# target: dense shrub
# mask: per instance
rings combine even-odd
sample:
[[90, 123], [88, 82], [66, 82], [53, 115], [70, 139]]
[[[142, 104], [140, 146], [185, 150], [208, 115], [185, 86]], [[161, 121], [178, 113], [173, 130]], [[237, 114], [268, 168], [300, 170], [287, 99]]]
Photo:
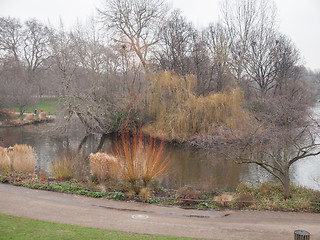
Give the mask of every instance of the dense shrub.
[[116, 139], [113, 151], [113, 155], [117, 158], [116, 167], [117, 168], [116, 172], [119, 172], [121, 179], [129, 183], [134, 191], [139, 194], [141, 188], [147, 187], [150, 181], [161, 177], [167, 174], [169, 170], [169, 154], [165, 150], [165, 146], [163, 141], [159, 141], [151, 137], [147, 137], [142, 134], [142, 132], [134, 132], [132, 138], [129, 133], [121, 133], [121, 142]]
[[242, 193], [238, 194], [235, 198], [236, 204], [235, 204], [238, 208], [242, 209], [240, 208], [245, 208], [251, 206], [253, 203], [254, 205], [254, 196], [252, 194], [248, 193]]
[[197, 190], [190, 186], [186, 186], [179, 189], [178, 188], [177, 194], [180, 199], [181, 197], [181, 202], [180, 200], [181, 205], [188, 206], [197, 204], [199, 202], [196, 200], [199, 200], [201, 196], [202, 195], [200, 191]]

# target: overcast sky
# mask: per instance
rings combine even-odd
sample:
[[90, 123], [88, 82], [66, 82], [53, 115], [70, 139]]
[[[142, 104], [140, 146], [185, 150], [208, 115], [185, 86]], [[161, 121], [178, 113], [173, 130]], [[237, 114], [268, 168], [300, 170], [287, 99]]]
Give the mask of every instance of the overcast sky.
[[[278, 10], [278, 15], [280, 31], [288, 36], [295, 44], [300, 51], [304, 65], [312, 70], [320, 70], [320, 0], [275, 0]], [[101, 0], [0, 0], [0, 17], [8, 16], [15, 17], [25, 20], [29, 18], [36, 18], [45, 23], [49, 21], [54, 25], [58, 23], [60, 18], [69, 27], [75, 24], [77, 20], [84, 23], [87, 18], [96, 14], [95, 8], [101, 6]], [[184, 16], [198, 27], [205, 27], [211, 22], [217, 22], [219, 18], [219, 0], [167, 0], [172, 8], [179, 8]]]

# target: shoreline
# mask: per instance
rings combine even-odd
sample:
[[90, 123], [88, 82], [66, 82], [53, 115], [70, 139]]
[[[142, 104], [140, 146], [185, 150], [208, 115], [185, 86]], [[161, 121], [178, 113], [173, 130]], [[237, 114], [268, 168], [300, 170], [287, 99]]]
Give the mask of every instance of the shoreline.
[[9, 124], [6, 123], [2, 123], [4, 124], [0, 125], [0, 128], [8, 128], [24, 126], [28, 125], [37, 124], [46, 123], [54, 121], [56, 119], [49, 117], [51, 118], [44, 119], [28, 120], [23, 120], [21, 123], [21, 120], [17, 120], [20, 122], [11, 121], [13, 122]]

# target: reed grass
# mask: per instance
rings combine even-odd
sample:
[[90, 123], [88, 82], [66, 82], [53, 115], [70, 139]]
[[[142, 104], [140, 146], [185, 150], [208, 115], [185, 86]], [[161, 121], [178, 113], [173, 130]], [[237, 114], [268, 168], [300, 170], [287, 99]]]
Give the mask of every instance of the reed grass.
[[10, 162], [11, 162], [9, 157], [7, 153], [7, 149], [5, 148], [0, 147], [0, 172], [4, 172], [5, 173], [10, 172]]
[[115, 167], [117, 160], [116, 158], [108, 154], [99, 152], [94, 154], [92, 152], [89, 156], [89, 160], [91, 169], [93, 175], [95, 175], [100, 183], [107, 181], [109, 179], [118, 177], [118, 168]]
[[17, 145], [17, 144], [13, 146], [13, 151], [8, 152], [8, 155], [11, 161], [11, 170], [23, 173], [33, 173], [35, 169], [36, 164], [36, 160], [34, 152], [34, 150], [32, 147], [25, 144]]
[[75, 160], [72, 158], [65, 157], [61, 158], [57, 161], [54, 162], [50, 164], [50, 168], [52, 172], [52, 174], [55, 179], [62, 180], [69, 180], [73, 178], [73, 171], [75, 163]]
[[39, 115], [40, 120], [44, 120], [47, 119], [47, 115], [46, 112], [41, 112]]

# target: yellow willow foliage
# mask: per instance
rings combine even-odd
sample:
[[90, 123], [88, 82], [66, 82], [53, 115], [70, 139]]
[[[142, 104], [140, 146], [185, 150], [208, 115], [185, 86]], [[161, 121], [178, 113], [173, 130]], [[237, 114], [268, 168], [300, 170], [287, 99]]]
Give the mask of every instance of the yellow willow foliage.
[[152, 82], [147, 95], [147, 101], [149, 108], [149, 113], [153, 121], [152, 125], [145, 128], [146, 131], [151, 131], [156, 129], [156, 134], [172, 138], [188, 139], [189, 137], [200, 134], [205, 135], [216, 133], [217, 128], [222, 126], [231, 129], [236, 129], [248, 118], [248, 113], [241, 109], [241, 105], [244, 100], [243, 92], [238, 88], [233, 89], [225, 92], [217, 93], [213, 93], [207, 96], [196, 96], [193, 92], [196, 86], [196, 80], [194, 76], [180, 77], [173, 73], [169, 72], [165, 72], [156, 75]]
[[149, 105], [149, 112], [150, 116], [156, 119], [161, 118], [162, 115], [169, 112], [173, 112], [176, 108], [178, 104], [187, 100], [191, 97], [193, 90], [196, 86], [196, 78], [192, 75], [187, 75], [186, 77], [182, 78], [175, 74], [171, 72], [162, 72], [157, 74], [154, 74], [151, 81], [151, 85], [147, 94], [147, 101]]

